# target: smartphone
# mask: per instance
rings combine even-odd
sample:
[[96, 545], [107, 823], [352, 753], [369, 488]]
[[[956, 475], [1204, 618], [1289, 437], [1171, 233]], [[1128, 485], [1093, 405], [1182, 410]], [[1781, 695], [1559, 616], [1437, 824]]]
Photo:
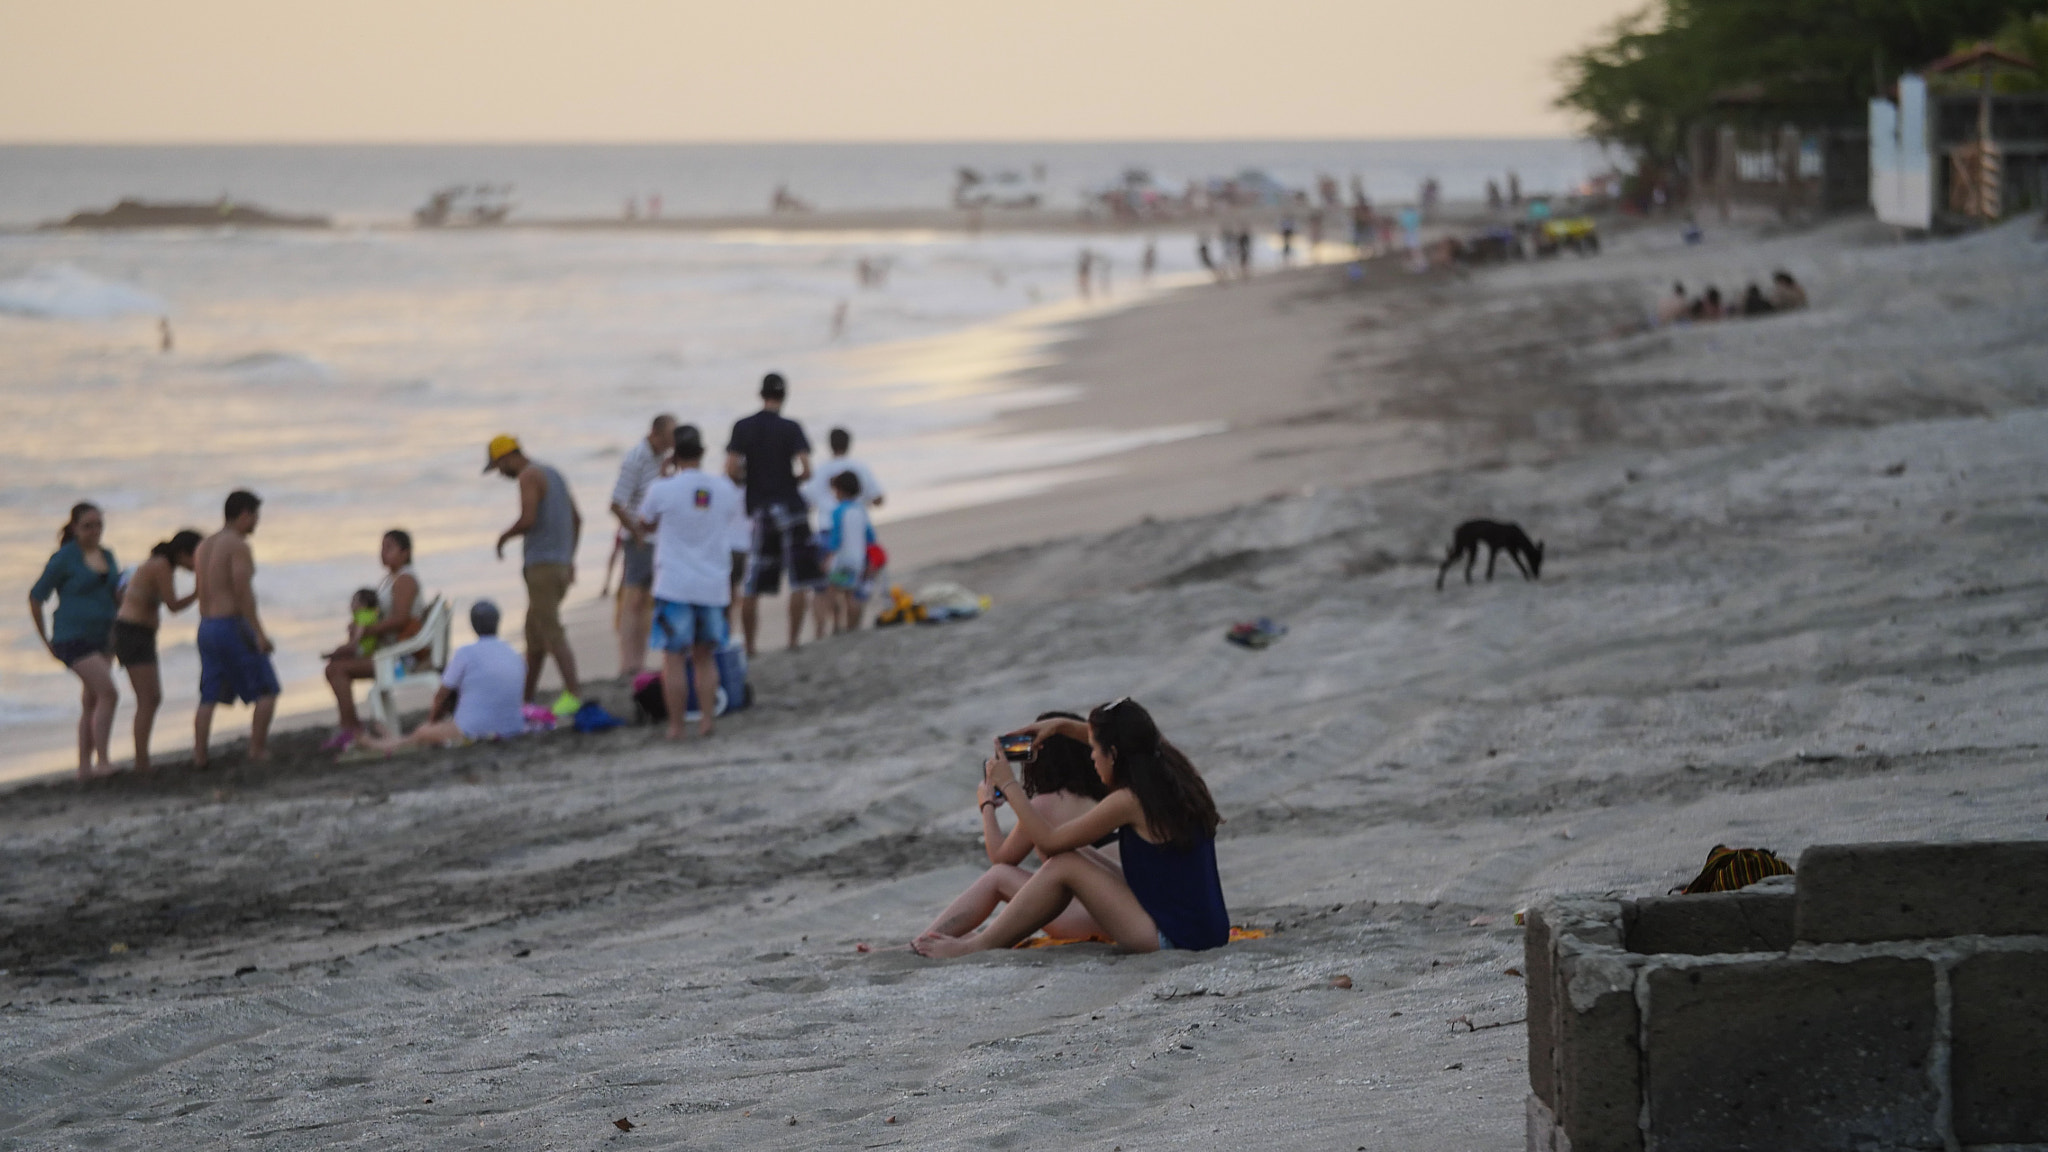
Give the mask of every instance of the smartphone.
[[1012, 762], [1020, 762], [1029, 759], [1032, 753], [1034, 737], [1029, 733], [1018, 733], [1001, 737], [1001, 747], [1005, 759]]

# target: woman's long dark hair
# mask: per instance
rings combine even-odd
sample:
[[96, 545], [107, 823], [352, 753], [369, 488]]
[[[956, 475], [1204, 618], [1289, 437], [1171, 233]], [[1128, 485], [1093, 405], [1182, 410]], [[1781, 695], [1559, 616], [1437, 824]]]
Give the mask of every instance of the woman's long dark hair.
[[179, 557], [194, 553], [204, 538], [198, 531], [183, 528], [168, 540], [160, 542], [151, 549], [151, 556], [164, 558], [175, 564]]
[[75, 541], [77, 535], [76, 523], [86, 514], [100, 511], [97, 505], [89, 502], [79, 502], [72, 507], [67, 521], [60, 530], [59, 539], [59, 546]]
[[1212, 838], [1221, 820], [1207, 786], [1186, 755], [1162, 736], [1154, 720], [1144, 708], [1127, 697], [1094, 709], [1087, 720], [1096, 743], [1112, 756], [1115, 786], [1129, 788], [1140, 804], [1151, 835], [1177, 848], [1188, 848], [1198, 840]]
[[[1094, 768], [1089, 747], [1086, 743], [1069, 737], [1054, 735], [1040, 742], [1022, 769], [1021, 782], [1027, 796], [1062, 791], [1097, 800], [1107, 795], [1108, 788]], [[1081, 720], [1079, 715], [1068, 712], [1046, 712], [1036, 718], [1041, 721], [1055, 718]]]

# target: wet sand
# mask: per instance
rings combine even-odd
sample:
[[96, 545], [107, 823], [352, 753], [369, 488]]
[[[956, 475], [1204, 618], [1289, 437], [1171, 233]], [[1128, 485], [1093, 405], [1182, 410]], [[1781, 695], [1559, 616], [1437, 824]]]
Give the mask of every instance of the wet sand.
[[[889, 543], [911, 565], [997, 596], [981, 621], [845, 637], [755, 664], [761, 705], [678, 749], [639, 729], [336, 765], [298, 741], [275, 764], [8, 792], [0, 826], [0, 1147], [334, 1146], [1116, 1148], [1199, 1146], [1477, 1150], [1520, 1148], [1526, 1076], [1517, 907], [1548, 890], [1659, 892], [1686, 879], [1717, 841], [1798, 851], [1818, 841], [2045, 836], [2048, 648], [2038, 557], [2048, 530], [2047, 248], [2016, 228], [1959, 242], [1897, 247], [1853, 223], [1784, 237], [1722, 236], [1696, 251], [1643, 232], [1598, 259], [1420, 279], [1377, 269], [1355, 288], [1331, 268], [1185, 294], [1092, 323], [1045, 372], [1088, 392], [1018, 421], [1217, 420], [1218, 435], [1138, 452], [1052, 496], [896, 525]], [[1143, 700], [1204, 770], [1226, 818], [1218, 850], [1234, 921], [1271, 935], [1207, 953], [1124, 956], [1094, 944], [931, 963], [901, 947], [982, 866], [971, 782], [987, 736], [1031, 713], [1127, 695]], [[1763, 320], [1644, 333], [1640, 317], [1670, 278], [1729, 286], [1783, 265], [1810, 285], [1812, 310]], [[1480, 514], [1519, 521], [1548, 544], [1543, 579], [1431, 583], [1452, 524]], [[1292, 628], [1264, 653], [1223, 643], [1230, 622], [1263, 613]]]

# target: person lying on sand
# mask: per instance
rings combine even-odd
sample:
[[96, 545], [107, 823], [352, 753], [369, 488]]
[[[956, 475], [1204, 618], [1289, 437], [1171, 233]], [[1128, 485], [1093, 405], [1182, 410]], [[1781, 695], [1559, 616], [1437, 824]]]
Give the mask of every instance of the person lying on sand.
[[[1039, 744], [1056, 735], [1089, 741], [1096, 772], [1111, 791], [1089, 811], [1054, 828], [1030, 803], [1013, 806], [1019, 825], [1046, 860], [986, 927], [968, 936], [926, 932], [911, 945], [921, 955], [944, 958], [1014, 945], [1052, 922], [1072, 902], [1079, 902], [1102, 929], [1122, 947], [1136, 953], [1175, 948], [1203, 951], [1228, 941], [1229, 922], [1214, 856], [1214, 830], [1221, 821], [1205, 783], [1185, 754], [1163, 738], [1148, 711], [1127, 697], [1095, 708], [1085, 723], [1064, 719], [1044, 720], [1026, 729]], [[1113, 831], [1119, 838], [1122, 874], [1077, 851]], [[988, 785], [1006, 797], [1019, 791], [1007, 761], [997, 754], [984, 765]]]
[[[960, 936], [981, 925], [1001, 903], [1011, 901], [1034, 874], [1020, 865], [1034, 850], [1033, 842], [1020, 824], [1004, 835], [996, 812], [1005, 802], [986, 778], [977, 786], [985, 848], [991, 867], [947, 907], [927, 930], [927, 935]], [[1087, 743], [1057, 733], [1035, 742], [1022, 770], [1022, 791], [1027, 803], [1047, 825], [1057, 827], [1085, 815], [1109, 792], [1093, 765]], [[1049, 935], [1065, 940], [1108, 934], [1078, 901], [1072, 901], [1044, 927]], [[1117, 848], [1112, 844], [1103, 850], [1090, 845], [1073, 851], [1121, 874], [1116, 858]], [[1038, 721], [1059, 720], [1082, 721], [1073, 713], [1049, 712], [1038, 716]]]
[[475, 741], [505, 739], [522, 735], [526, 729], [522, 709], [526, 664], [521, 654], [497, 637], [501, 612], [491, 600], [479, 600], [470, 608], [470, 620], [479, 640], [452, 653], [434, 699], [428, 722], [401, 739], [387, 733], [362, 739], [364, 746], [389, 754], [401, 748], [421, 746], [451, 746]]

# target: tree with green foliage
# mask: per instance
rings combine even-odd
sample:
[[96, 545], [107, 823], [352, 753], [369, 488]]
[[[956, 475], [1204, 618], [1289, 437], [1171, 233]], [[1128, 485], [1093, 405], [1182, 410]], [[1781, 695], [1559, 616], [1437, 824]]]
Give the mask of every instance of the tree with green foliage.
[[1590, 137], [1631, 150], [1646, 168], [1669, 168], [1682, 157], [1689, 128], [1718, 107], [1725, 118], [1743, 119], [1742, 107], [1763, 122], [1860, 124], [1869, 98], [1887, 87], [1900, 71], [1920, 66], [1953, 50], [1958, 43], [1991, 36], [2010, 24], [2048, 11], [2048, 0], [1661, 0], [1613, 25], [1606, 38], [1560, 62], [1564, 90], [1556, 103], [1580, 116]]

